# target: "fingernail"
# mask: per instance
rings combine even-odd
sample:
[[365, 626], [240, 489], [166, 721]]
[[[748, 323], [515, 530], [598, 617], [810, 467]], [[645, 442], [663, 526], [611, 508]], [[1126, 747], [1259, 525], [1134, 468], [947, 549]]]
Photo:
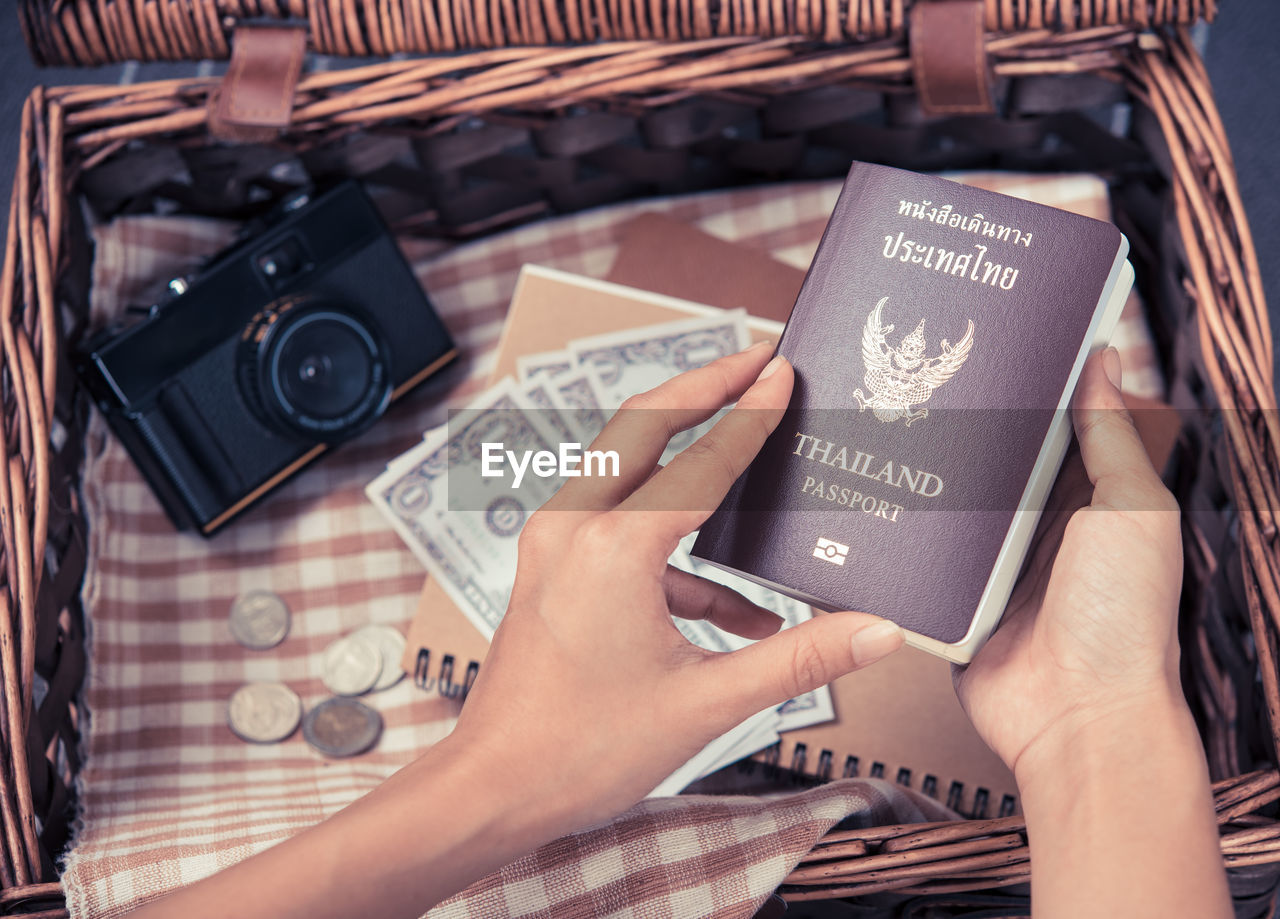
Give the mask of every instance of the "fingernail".
[[903, 630], [896, 624], [886, 619], [864, 627], [852, 635], [852, 651], [855, 664], [860, 667], [868, 665], [897, 650], [903, 643]]
[[773, 340], [766, 339], [766, 340], [756, 342], [752, 344], [745, 350], [748, 351], [753, 351], [767, 347], [772, 348], [775, 343]]
[[786, 359], [779, 355], [777, 355], [764, 367], [757, 378], [757, 382], [761, 381], [772, 375], [786, 363]]
[[1113, 347], [1109, 347], [1104, 351], [1102, 360], [1104, 371], [1108, 379], [1116, 389], [1120, 389], [1122, 380], [1122, 371], [1120, 355], [1117, 349]]

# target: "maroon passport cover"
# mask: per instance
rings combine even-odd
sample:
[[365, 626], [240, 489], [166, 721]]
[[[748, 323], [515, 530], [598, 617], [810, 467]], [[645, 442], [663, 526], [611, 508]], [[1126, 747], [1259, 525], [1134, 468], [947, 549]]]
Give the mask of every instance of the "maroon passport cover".
[[951, 181], [871, 164], [853, 164], [777, 349], [795, 368], [796, 384], [788, 411], [762, 450], [700, 532], [692, 554], [712, 563], [777, 585], [821, 608], [862, 610], [889, 618], [910, 630], [949, 644], [964, 639], [1122, 247], [1122, 236], [1112, 225]]

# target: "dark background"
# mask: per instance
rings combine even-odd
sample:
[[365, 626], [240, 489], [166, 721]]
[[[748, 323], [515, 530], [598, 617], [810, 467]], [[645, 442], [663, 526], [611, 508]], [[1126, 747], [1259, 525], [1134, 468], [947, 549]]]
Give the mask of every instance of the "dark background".
[[[1275, 168], [1280, 162], [1280, 46], [1274, 39], [1280, 32], [1280, 2], [1248, 0], [1224, 0], [1214, 24], [1195, 33], [1203, 50], [1237, 166], [1242, 195], [1257, 246], [1273, 328], [1280, 328], [1280, 192], [1274, 179]], [[5, 87], [0, 95], [0, 184], [7, 193], [16, 157], [21, 108], [27, 92], [38, 83], [129, 82], [213, 73], [222, 68], [209, 62], [198, 64], [129, 64], [87, 69], [36, 69], [26, 51], [13, 8], [9, 8], [9, 28], [0, 32], [0, 86]]]

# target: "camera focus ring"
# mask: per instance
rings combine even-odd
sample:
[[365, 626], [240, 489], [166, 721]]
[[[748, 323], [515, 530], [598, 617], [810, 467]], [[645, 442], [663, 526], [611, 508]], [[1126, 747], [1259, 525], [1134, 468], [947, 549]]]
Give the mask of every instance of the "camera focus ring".
[[259, 312], [244, 329], [237, 358], [242, 391], [256, 414], [271, 427], [312, 440], [327, 441], [345, 439], [380, 416], [390, 400], [392, 386], [386, 348], [375, 326], [359, 312], [345, 305], [299, 297], [285, 298]]

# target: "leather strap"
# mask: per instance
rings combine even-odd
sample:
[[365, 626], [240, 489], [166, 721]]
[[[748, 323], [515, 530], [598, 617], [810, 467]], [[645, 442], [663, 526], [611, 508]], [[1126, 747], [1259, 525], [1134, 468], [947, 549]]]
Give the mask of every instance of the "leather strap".
[[991, 89], [991, 75], [985, 52], [984, 0], [916, 0], [911, 9], [909, 29], [910, 49], [915, 81], [922, 108], [926, 114], [988, 114], [994, 111]]
[[290, 25], [253, 25], [239, 24], [233, 34], [231, 60], [222, 81], [209, 98], [209, 130], [220, 139], [241, 142], [261, 142], [273, 139], [290, 124], [295, 92], [305, 56], [307, 35], [305, 27]]

